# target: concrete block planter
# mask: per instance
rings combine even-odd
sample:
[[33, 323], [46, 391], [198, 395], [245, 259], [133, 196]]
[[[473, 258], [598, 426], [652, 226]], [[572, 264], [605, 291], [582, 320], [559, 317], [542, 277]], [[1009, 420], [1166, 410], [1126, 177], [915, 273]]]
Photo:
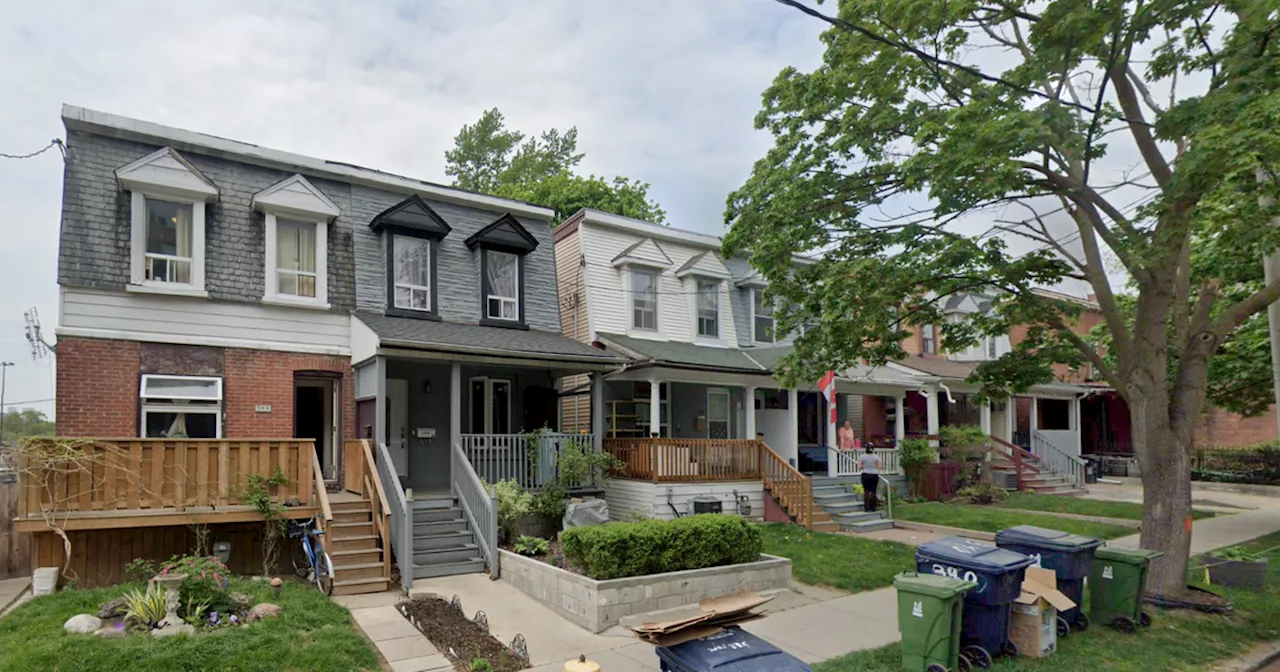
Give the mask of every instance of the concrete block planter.
[[622, 617], [697, 603], [701, 599], [734, 593], [743, 590], [771, 590], [789, 588], [791, 584], [791, 560], [764, 554], [758, 562], [600, 581], [501, 549], [502, 580], [549, 607], [565, 618], [591, 632], [600, 632], [618, 623]]

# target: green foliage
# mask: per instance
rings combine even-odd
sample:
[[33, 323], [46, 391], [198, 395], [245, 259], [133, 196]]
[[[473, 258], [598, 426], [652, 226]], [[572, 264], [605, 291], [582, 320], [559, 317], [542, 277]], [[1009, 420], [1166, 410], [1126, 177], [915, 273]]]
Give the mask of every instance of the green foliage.
[[127, 563], [124, 568], [123, 573], [124, 580], [128, 583], [143, 583], [148, 581], [155, 576], [158, 570], [155, 563], [151, 560], [140, 558], [135, 558]]
[[20, 410], [12, 409], [4, 412], [3, 433], [2, 439], [8, 441], [30, 436], [53, 436], [55, 432], [55, 427], [53, 422], [49, 420], [43, 412], [35, 409], [25, 408]]
[[498, 524], [505, 532], [508, 539], [512, 538], [515, 527], [520, 519], [532, 512], [534, 498], [533, 494], [527, 491], [514, 479], [506, 479], [498, 482], [490, 486], [491, 492], [496, 501]]
[[566, 441], [560, 448], [557, 466], [557, 481], [563, 488], [585, 487], [595, 483], [597, 476], [606, 477], [622, 468], [623, 464], [619, 459], [604, 451], [597, 451], [588, 439]]
[[988, 434], [982, 430], [980, 426], [974, 425], [950, 425], [939, 428], [940, 443], [945, 447], [967, 447], [986, 446], [990, 440]]
[[630, 523], [615, 522], [597, 526], [573, 528], [562, 533], [561, 538], [566, 558], [590, 577], [600, 580], [719, 566], [757, 561], [762, 551], [762, 537], [758, 527], [737, 516], [718, 514], [702, 514], [668, 521], [653, 520]]
[[765, 554], [791, 558], [793, 579], [808, 585], [827, 586], [852, 593], [890, 586], [895, 575], [915, 569], [915, 549], [905, 544], [844, 535], [816, 533], [794, 525], [766, 524], [761, 526]]
[[545, 487], [534, 495], [531, 505], [532, 511], [550, 520], [558, 522], [562, 521], [567, 507], [568, 496], [564, 488], [557, 484], [553, 484]]
[[545, 555], [548, 551], [550, 546], [549, 540], [526, 535], [521, 535], [516, 541], [513, 546], [513, 550], [520, 555], [531, 556]]
[[906, 438], [901, 441], [899, 460], [902, 467], [907, 470], [916, 469], [927, 464], [937, 463], [939, 456], [938, 451], [926, 439]]
[[968, 505], [937, 502], [926, 502], [906, 505], [895, 505], [894, 512], [895, 519], [994, 533], [1005, 528], [1021, 525], [1032, 525], [1105, 540], [1126, 536], [1135, 533], [1135, 528], [1083, 520], [1071, 519], [1055, 516], [996, 510]]
[[471, 672], [492, 672], [493, 668], [487, 660], [482, 658], [478, 658], [472, 660], [469, 666]]
[[497, 108], [485, 111], [476, 123], [464, 126], [454, 139], [455, 147], [446, 151], [446, 174], [454, 178], [454, 186], [473, 191], [540, 204], [552, 208], [561, 219], [583, 208], [591, 208], [657, 223], [665, 222], [665, 211], [649, 199], [647, 183], [622, 177], [607, 178], [579, 175], [574, 172], [584, 155], [577, 152], [577, 128], [562, 132], [553, 128], [535, 137], [506, 128], [503, 116]]
[[638, 522], [652, 520], [654, 519], [651, 511], [646, 511], [642, 509], [633, 509], [625, 515], [625, 522]]
[[1237, 545], [1215, 550], [1209, 553], [1210, 557], [1223, 560], [1245, 562], [1258, 562], [1265, 561], [1266, 557], [1261, 553], [1253, 551], [1241, 545]]
[[226, 590], [232, 573], [217, 557], [207, 556], [179, 555], [175, 556], [161, 567], [152, 583], [157, 584], [158, 578], [170, 575], [183, 575], [187, 577], [182, 583], [180, 589], [181, 605], [203, 605], [208, 609], [214, 611], [225, 611], [235, 607]]
[[278, 465], [275, 471], [269, 478], [257, 473], [248, 475], [246, 484], [242, 490], [241, 497], [244, 502], [259, 512], [264, 517], [264, 533], [262, 539], [262, 572], [264, 576], [271, 574], [278, 558], [280, 541], [286, 532], [286, 523], [283, 519], [283, 507], [271, 500], [272, 489], [286, 484], [290, 481]]
[[140, 626], [153, 627], [166, 617], [167, 612], [166, 603], [166, 590], [157, 583], [151, 583], [144, 591], [135, 589], [123, 595], [125, 602], [125, 615], [126, 619]]
[[1280, 484], [1280, 448], [1272, 442], [1237, 448], [1209, 448], [1197, 450], [1193, 456], [1191, 475], [1193, 480], [1212, 482], [1245, 483], [1273, 485]]
[[969, 498], [975, 504], [979, 504], [986, 505], [1003, 502], [1008, 494], [1006, 490], [990, 483], [979, 483], [958, 489], [955, 494], [959, 497]]

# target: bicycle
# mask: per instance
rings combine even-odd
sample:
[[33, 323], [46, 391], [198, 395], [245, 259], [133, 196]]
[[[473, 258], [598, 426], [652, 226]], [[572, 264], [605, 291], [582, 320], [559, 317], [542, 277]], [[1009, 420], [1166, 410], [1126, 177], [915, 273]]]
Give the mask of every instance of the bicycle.
[[324, 595], [332, 595], [334, 584], [334, 573], [332, 560], [329, 555], [313, 537], [317, 537], [325, 533], [316, 525], [314, 519], [304, 521], [290, 521], [288, 533], [290, 538], [300, 538], [301, 551], [293, 554], [294, 567], [298, 574], [309, 582], [313, 582]]

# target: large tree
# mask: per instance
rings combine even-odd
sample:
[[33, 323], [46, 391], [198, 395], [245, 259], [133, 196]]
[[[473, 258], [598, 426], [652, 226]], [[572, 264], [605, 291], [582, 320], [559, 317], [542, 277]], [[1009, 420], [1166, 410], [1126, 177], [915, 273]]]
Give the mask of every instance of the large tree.
[[[840, 0], [832, 12], [791, 0], [778, 0], [827, 23], [822, 63], [811, 73], [786, 68], [765, 93], [756, 125], [773, 133], [775, 144], [728, 202], [728, 251], [746, 251], [779, 300], [780, 330], [815, 321], [785, 365], [792, 374], [808, 376], [863, 360], [880, 363], [902, 357], [903, 325], [944, 323], [938, 298], [970, 290], [996, 292], [992, 311], [946, 327], [947, 346], [964, 347], [982, 335], [1005, 333], [1015, 324], [1028, 325], [1028, 338], [999, 360], [980, 365], [972, 378], [994, 399], [1052, 379], [1052, 363], [1089, 363], [1128, 403], [1145, 492], [1142, 546], [1166, 553], [1152, 568], [1149, 589], [1164, 596], [1184, 596], [1191, 527], [1190, 466], [1194, 426], [1206, 400], [1210, 368], [1232, 334], [1280, 297], [1280, 282], [1257, 283], [1256, 266], [1280, 241], [1274, 222], [1280, 157], [1280, 18], [1273, 0], [1214, 2], [1206, 0]], [[1088, 285], [1101, 307], [1109, 347], [1104, 354], [1069, 327], [1080, 307], [1032, 290], [1073, 280]], [[817, 263], [795, 265], [792, 254], [802, 250], [819, 252]], [[1132, 309], [1117, 297], [1124, 282], [1132, 282]], [[1111, 273], [1110, 258], [1117, 259], [1123, 273]]]
[[648, 183], [621, 177], [609, 180], [594, 175], [582, 176], [574, 172], [584, 155], [577, 152], [577, 129], [572, 127], [565, 133], [553, 128], [534, 137], [506, 128], [503, 116], [497, 107], [484, 112], [474, 124], [465, 125], [455, 138], [455, 148], [446, 151], [446, 174], [454, 177], [454, 186], [473, 191], [531, 202], [551, 207], [561, 219], [583, 208], [591, 208], [657, 223], [665, 222], [665, 211], [648, 197]]

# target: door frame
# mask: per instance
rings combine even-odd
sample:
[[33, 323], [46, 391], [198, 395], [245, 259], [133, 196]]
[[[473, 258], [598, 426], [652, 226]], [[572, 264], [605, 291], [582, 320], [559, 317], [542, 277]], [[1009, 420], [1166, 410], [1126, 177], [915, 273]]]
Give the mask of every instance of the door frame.
[[[708, 387], [706, 390], [707, 400], [707, 437], [711, 439], [711, 427], [713, 422], [723, 422], [726, 429], [726, 439], [732, 439], [734, 432], [732, 420], [732, 396], [731, 392], [728, 388], [718, 387]], [[711, 414], [712, 404], [711, 397], [718, 396], [723, 398], [724, 402], [725, 416], [721, 419], [713, 419]]]
[[[384, 425], [385, 423], [385, 435], [379, 438], [385, 442], [392, 461], [392, 467], [402, 482], [409, 478], [410, 466], [409, 462], [411, 454], [409, 446], [411, 427], [411, 395], [410, 380], [403, 378], [395, 378], [387, 377], [385, 381], [385, 395], [386, 403]], [[404, 435], [401, 440], [400, 446], [403, 452], [404, 472], [394, 464], [397, 457], [391, 434], [393, 430], [392, 416], [393, 407], [398, 405], [402, 408], [404, 415]], [[397, 403], [393, 403], [394, 397], [392, 393], [393, 382], [403, 383], [404, 396]]]
[[[494, 383], [501, 383], [506, 385], [508, 390], [506, 400], [507, 434], [515, 434], [514, 425], [512, 421], [512, 404], [515, 391], [515, 383], [513, 379], [507, 378], [484, 376], [475, 376], [469, 378], [467, 387], [468, 403], [467, 424], [471, 434], [487, 435], [492, 434], [493, 422], [493, 408], [492, 404]], [[474, 420], [473, 400], [471, 396], [474, 385], [478, 381], [483, 382], [484, 388], [484, 417], [482, 431], [476, 431], [472, 424]]]
[[340, 472], [342, 452], [338, 449], [341, 444], [341, 403], [339, 395], [341, 390], [340, 379], [322, 376], [297, 375], [294, 379], [295, 406], [293, 410], [295, 426], [297, 421], [296, 395], [299, 388], [320, 388], [324, 418], [325, 434], [324, 456], [321, 467], [324, 481], [336, 481]]

